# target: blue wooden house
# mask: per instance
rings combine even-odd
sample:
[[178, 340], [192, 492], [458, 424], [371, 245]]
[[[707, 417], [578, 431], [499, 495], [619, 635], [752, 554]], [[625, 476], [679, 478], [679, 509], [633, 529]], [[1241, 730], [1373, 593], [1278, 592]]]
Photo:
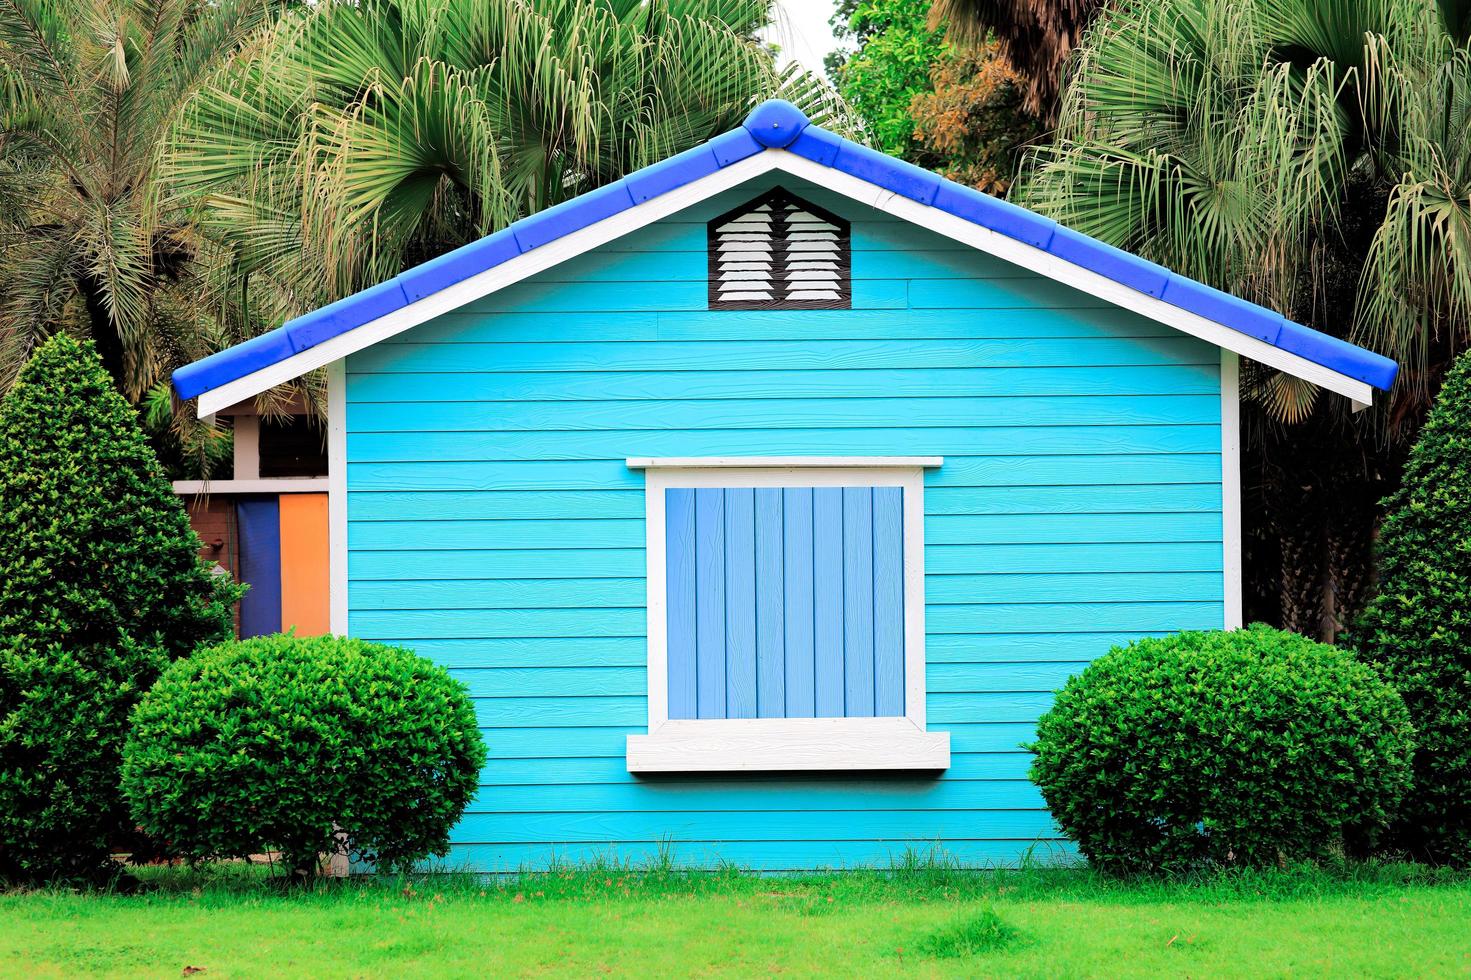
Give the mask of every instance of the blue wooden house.
[[455, 861], [494, 871], [609, 855], [637, 861], [666, 848], [685, 864], [728, 861], [766, 870], [883, 863], [935, 844], [960, 862], [1004, 862], [1057, 835], [1018, 749], [1064, 679], [1116, 643], [1183, 629], [1236, 627], [1241, 619], [1238, 358], [1251, 358], [1365, 404], [1395, 379], [1394, 363], [1009, 205], [823, 131], [787, 102], [766, 102], [738, 129], [176, 372], [176, 389], [208, 415], [316, 367], [329, 370], [332, 629], [417, 649], [469, 684], [490, 749], [480, 795], [455, 832]]

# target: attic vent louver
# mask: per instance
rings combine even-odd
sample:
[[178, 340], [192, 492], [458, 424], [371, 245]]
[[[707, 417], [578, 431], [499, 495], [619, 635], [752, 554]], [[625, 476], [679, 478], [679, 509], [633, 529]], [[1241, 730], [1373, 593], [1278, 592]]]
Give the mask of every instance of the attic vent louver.
[[848, 222], [777, 187], [758, 198], [711, 221], [708, 227], [709, 269], [709, 304], [711, 309], [845, 309], [851, 306], [850, 228]]

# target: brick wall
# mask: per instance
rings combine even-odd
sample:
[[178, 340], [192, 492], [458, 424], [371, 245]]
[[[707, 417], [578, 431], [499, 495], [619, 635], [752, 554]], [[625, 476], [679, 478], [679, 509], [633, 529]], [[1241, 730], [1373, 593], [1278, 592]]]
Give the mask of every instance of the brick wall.
[[[184, 498], [191, 526], [201, 541], [200, 555], [207, 561], [216, 563], [228, 571], [235, 580], [239, 581], [238, 538], [236, 531], [235, 504], [233, 498], [227, 495], [212, 495], [207, 498], [188, 496]], [[238, 603], [235, 610], [235, 627], [238, 634], [239, 627]]]

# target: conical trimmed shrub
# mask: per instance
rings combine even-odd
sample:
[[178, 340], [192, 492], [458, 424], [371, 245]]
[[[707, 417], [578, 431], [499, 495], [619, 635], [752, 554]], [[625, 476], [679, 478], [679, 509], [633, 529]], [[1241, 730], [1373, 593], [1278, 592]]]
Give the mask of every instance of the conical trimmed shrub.
[[198, 556], [199, 542], [128, 404], [115, 389], [91, 344], [58, 335], [40, 346], [11, 391], [0, 402], [0, 878], [16, 881], [86, 881], [110, 874], [109, 848], [128, 841], [130, 824], [119, 787], [121, 753], [131, 709], [168, 661], [231, 635], [231, 609], [239, 587], [213, 573]]
[[1450, 372], [1407, 463], [1400, 489], [1389, 498], [1378, 549], [1379, 586], [1351, 641], [1363, 658], [1374, 664], [1402, 696], [1417, 732], [1412, 785], [1392, 834], [1392, 843], [1420, 859], [1471, 866], [1471, 355], [1462, 356]]

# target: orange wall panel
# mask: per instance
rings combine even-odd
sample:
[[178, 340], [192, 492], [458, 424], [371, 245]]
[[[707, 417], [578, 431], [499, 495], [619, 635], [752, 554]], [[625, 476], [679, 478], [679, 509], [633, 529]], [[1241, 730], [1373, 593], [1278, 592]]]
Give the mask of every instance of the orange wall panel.
[[329, 584], [328, 497], [325, 493], [297, 494], [280, 494], [281, 627], [284, 632], [294, 626], [298, 636], [322, 635], [329, 632]]

